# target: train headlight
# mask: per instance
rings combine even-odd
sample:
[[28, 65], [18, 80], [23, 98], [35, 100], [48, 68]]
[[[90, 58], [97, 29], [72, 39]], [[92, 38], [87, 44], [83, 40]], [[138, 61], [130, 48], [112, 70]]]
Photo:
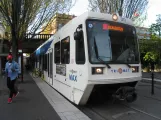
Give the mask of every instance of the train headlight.
[[103, 68], [101, 67], [97, 67], [95, 68], [96, 67], [92, 68], [92, 74], [103, 74]]
[[117, 21], [118, 17], [115, 13], [114, 15], [113, 13], [112, 18], [114, 21]]
[[133, 73], [138, 72], [139, 72], [139, 67], [137, 66], [131, 66], [132, 71]]

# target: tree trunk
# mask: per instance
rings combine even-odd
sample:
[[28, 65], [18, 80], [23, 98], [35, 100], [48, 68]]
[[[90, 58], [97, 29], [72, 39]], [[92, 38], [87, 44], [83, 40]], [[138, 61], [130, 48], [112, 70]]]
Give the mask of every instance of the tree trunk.
[[17, 21], [19, 11], [18, 10], [18, 0], [12, 0], [12, 28], [11, 26], [12, 32], [12, 52], [13, 58], [17, 63], [18, 61], [18, 43], [17, 34], [16, 36], [17, 31], [18, 19]]
[[12, 33], [12, 52], [13, 58], [17, 63], [18, 61], [18, 39], [17, 41], [15, 30], [13, 30]]

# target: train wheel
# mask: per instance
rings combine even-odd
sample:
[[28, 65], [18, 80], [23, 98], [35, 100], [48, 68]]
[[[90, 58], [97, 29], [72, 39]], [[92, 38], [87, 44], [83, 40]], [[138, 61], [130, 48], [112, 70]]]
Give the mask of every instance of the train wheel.
[[135, 92], [132, 94], [127, 96], [126, 101], [130, 103], [136, 101], [137, 97], [137, 94]]

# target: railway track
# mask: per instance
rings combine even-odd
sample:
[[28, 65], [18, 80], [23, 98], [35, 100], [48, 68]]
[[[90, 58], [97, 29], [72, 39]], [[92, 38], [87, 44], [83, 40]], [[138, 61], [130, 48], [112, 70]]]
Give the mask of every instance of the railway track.
[[[87, 116], [93, 120], [161, 120], [161, 116], [159, 112], [161, 112], [161, 99], [150, 96], [139, 94], [138, 94], [138, 98], [139, 98], [136, 102], [132, 103], [128, 103], [121, 101], [116, 101], [116, 103], [113, 103], [111, 99], [105, 102], [105, 101], [100, 102], [100, 101], [93, 103], [89, 103], [85, 106], [80, 107], [80, 105], [78, 108], [87, 115]], [[155, 86], [156, 89], [160, 90], [161, 88], [161, 87]], [[140, 85], [137, 87], [142, 87], [147, 85]], [[145, 104], [143, 104], [144, 102], [145, 100]], [[139, 93], [139, 91], [137, 92]], [[143, 106], [145, 107], [142, 107]], [[151, 107], [152, 106], [154, 107]]]
[[[146, 118], [146, 120], [161, 120], [161, 118], [150, 113], [144, 111], [138, 108], [136, 108], [132, 106], [130, 106], [124, 103], [117, 103], [119, 104], [115, 104], [113, 108], [111, 108], [112, 106], [113, 105], [109, 106], [108, 104], [104, 105], [100, 105], [100, 107], [96, 106], [88, 105], [84, 107], [78, 108], [83, 112], [87, 115], [87, 116], [93, 120], [143, 120], [145, 120], [141, 118]], [[133, 118], [134, 116], [134, 119]]]

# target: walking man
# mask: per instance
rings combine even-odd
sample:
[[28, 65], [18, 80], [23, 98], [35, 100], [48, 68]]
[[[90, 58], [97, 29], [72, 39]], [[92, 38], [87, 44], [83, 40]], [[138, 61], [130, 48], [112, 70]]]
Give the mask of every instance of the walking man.
[[12, 99], [18, 95], [19, 93], [15, 88], [15, 83], [18, 76], [19, 68], [18, 63], [16, 62], [12, 59], [12, 55], [8, 55], [7, 58], [8, 61], [5, 66], [5, 71], [7, 75], [7, 87], [9, 88], [10, 92], [8, 100], [8, 103], [12, 103]]

